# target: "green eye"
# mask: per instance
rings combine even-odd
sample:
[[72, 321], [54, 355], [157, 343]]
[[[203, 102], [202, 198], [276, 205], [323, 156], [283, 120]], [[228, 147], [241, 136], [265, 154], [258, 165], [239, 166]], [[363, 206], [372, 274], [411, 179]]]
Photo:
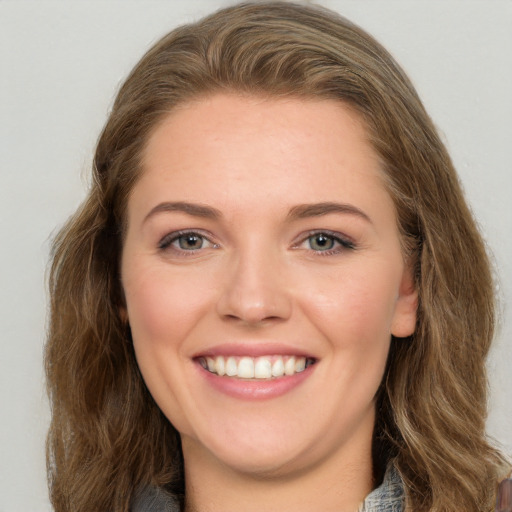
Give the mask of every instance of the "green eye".
[[158, 249], [167, 253], [184, 256], [186, 255], [191, 256], [196, 254], [196, 250], [200, 255], [205, 249], [218, 248], [207, 236], [194, 231], [176, 231], [168, 234], [159, 241], [158, 245]]
[[332, 249], [335, 245], [336, 241], [333, 237], [324, 233], [318, 233], [308, 238], [309, 244], [311, 249], [315, 251], [326, 251]]
[[204, 238], [197, 234], [193, 233], [189, 233], [179, 236], [175, 241], [177, 243], [180, 249], [185, 250], [197, 250], [203, 248]]

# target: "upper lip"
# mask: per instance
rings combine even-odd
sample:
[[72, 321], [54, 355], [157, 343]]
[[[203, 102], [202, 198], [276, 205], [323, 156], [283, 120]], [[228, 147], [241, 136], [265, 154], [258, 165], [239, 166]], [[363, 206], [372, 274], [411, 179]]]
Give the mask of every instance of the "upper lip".
[[191, 358], [206, 357], [227, 356], [244, 357], [242, 356], [257, 357], [273, 355], [292, 356], [316, 358], [313, 354], [302, 349], [291, 345], [275, 343], [268, 343], [259, 341], [251, 343], [229, 343], [217, 345], [197, 352]]

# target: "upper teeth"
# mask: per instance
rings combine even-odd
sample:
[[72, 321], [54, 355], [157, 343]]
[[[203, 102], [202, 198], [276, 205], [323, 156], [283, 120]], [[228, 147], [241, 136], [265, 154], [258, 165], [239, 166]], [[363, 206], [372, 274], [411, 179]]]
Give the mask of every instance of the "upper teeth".
[[313, 360], [304, 357], [271, 355], [273, 356], [264, 356], [255, 358], [246, 356], [242, 357], [231, 356], [227, 357], [222, 356], [212, 357], [203, 357], [199, 359], [200, 364], [207, 370], [220, 376], [225, 376], [242, 378], [247, 379], [270, 379], [274, 377], [280, 377], [301, 372], [308, 366], [313, 363]]

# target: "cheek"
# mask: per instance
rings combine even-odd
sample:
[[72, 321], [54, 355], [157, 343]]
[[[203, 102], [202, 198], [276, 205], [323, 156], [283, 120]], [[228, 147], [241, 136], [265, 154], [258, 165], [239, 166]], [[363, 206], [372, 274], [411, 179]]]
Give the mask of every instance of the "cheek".
[[194, 326], [197, 318], [205, 308], [205, 304], [208, 300], [208, 287], [204, 280], [196, 280], [192, 275], [181, 277], [170, 272], [164, 268], [148, 269], [142, 267], [132, 266], [129, 273], [126, 277], [124, 284], [128, 317], [135, 346], [139, 347], [149, 345], [153, 346], [175, 344], [186, 337], [188, 333]]
[[198, 289], [199, 283], [189, 278], [181, 279], [165, 265], [149, 267], [132, 260], [123, 275], [123, 279], [128, 315], [137, 362], [147, 387], [158, 405], [179, 431], [188, 431], [189, 425], [183, 404], [187, 402], [187, 389], [183, 386], [184, 378], [184, 370], [190, 363], [186, 342], [192, 330], [196, 329], [199, 320], [205, 309], [205, 302], [209, 300], [206, 287]]
[[397, 274], [391, 269], [374, 269], [369, 265], [358, 268], [344, 269], [315, 284], [316, 294], [304, 293], [303, 303], [316, 323], [324, 332], [326, 336], [348, 347], [357, 342], [357, 348], [364, 349], [373, 344], [383, 341], [388, 342], [391, 334], [391, 324], [397, 296], [396, 287], [392, 275]]

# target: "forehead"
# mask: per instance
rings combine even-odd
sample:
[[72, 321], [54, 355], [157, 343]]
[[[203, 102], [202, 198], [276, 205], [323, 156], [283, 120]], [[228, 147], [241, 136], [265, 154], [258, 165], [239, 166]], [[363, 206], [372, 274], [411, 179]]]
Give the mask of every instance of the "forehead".
[[154, 130], [149, 138], [143, 154], [143, 173], [133, 192], [134, 196], [145, 194], [147, 200], [182, 200], [217, 203], [221, 205], [225, 202], [252, 204], [256, 207], [275, 204], [293, 208], [293, 203], [350, 200], [366, 203], [376, 199], [390, 204], [391, 200], [385, 189], [378, 157], [369, 142], [365, 126], [359, 114], [340, 101], [293, 98], [278, 99], [230, 94], [218, 94], [184, 104], [167, 115]]

